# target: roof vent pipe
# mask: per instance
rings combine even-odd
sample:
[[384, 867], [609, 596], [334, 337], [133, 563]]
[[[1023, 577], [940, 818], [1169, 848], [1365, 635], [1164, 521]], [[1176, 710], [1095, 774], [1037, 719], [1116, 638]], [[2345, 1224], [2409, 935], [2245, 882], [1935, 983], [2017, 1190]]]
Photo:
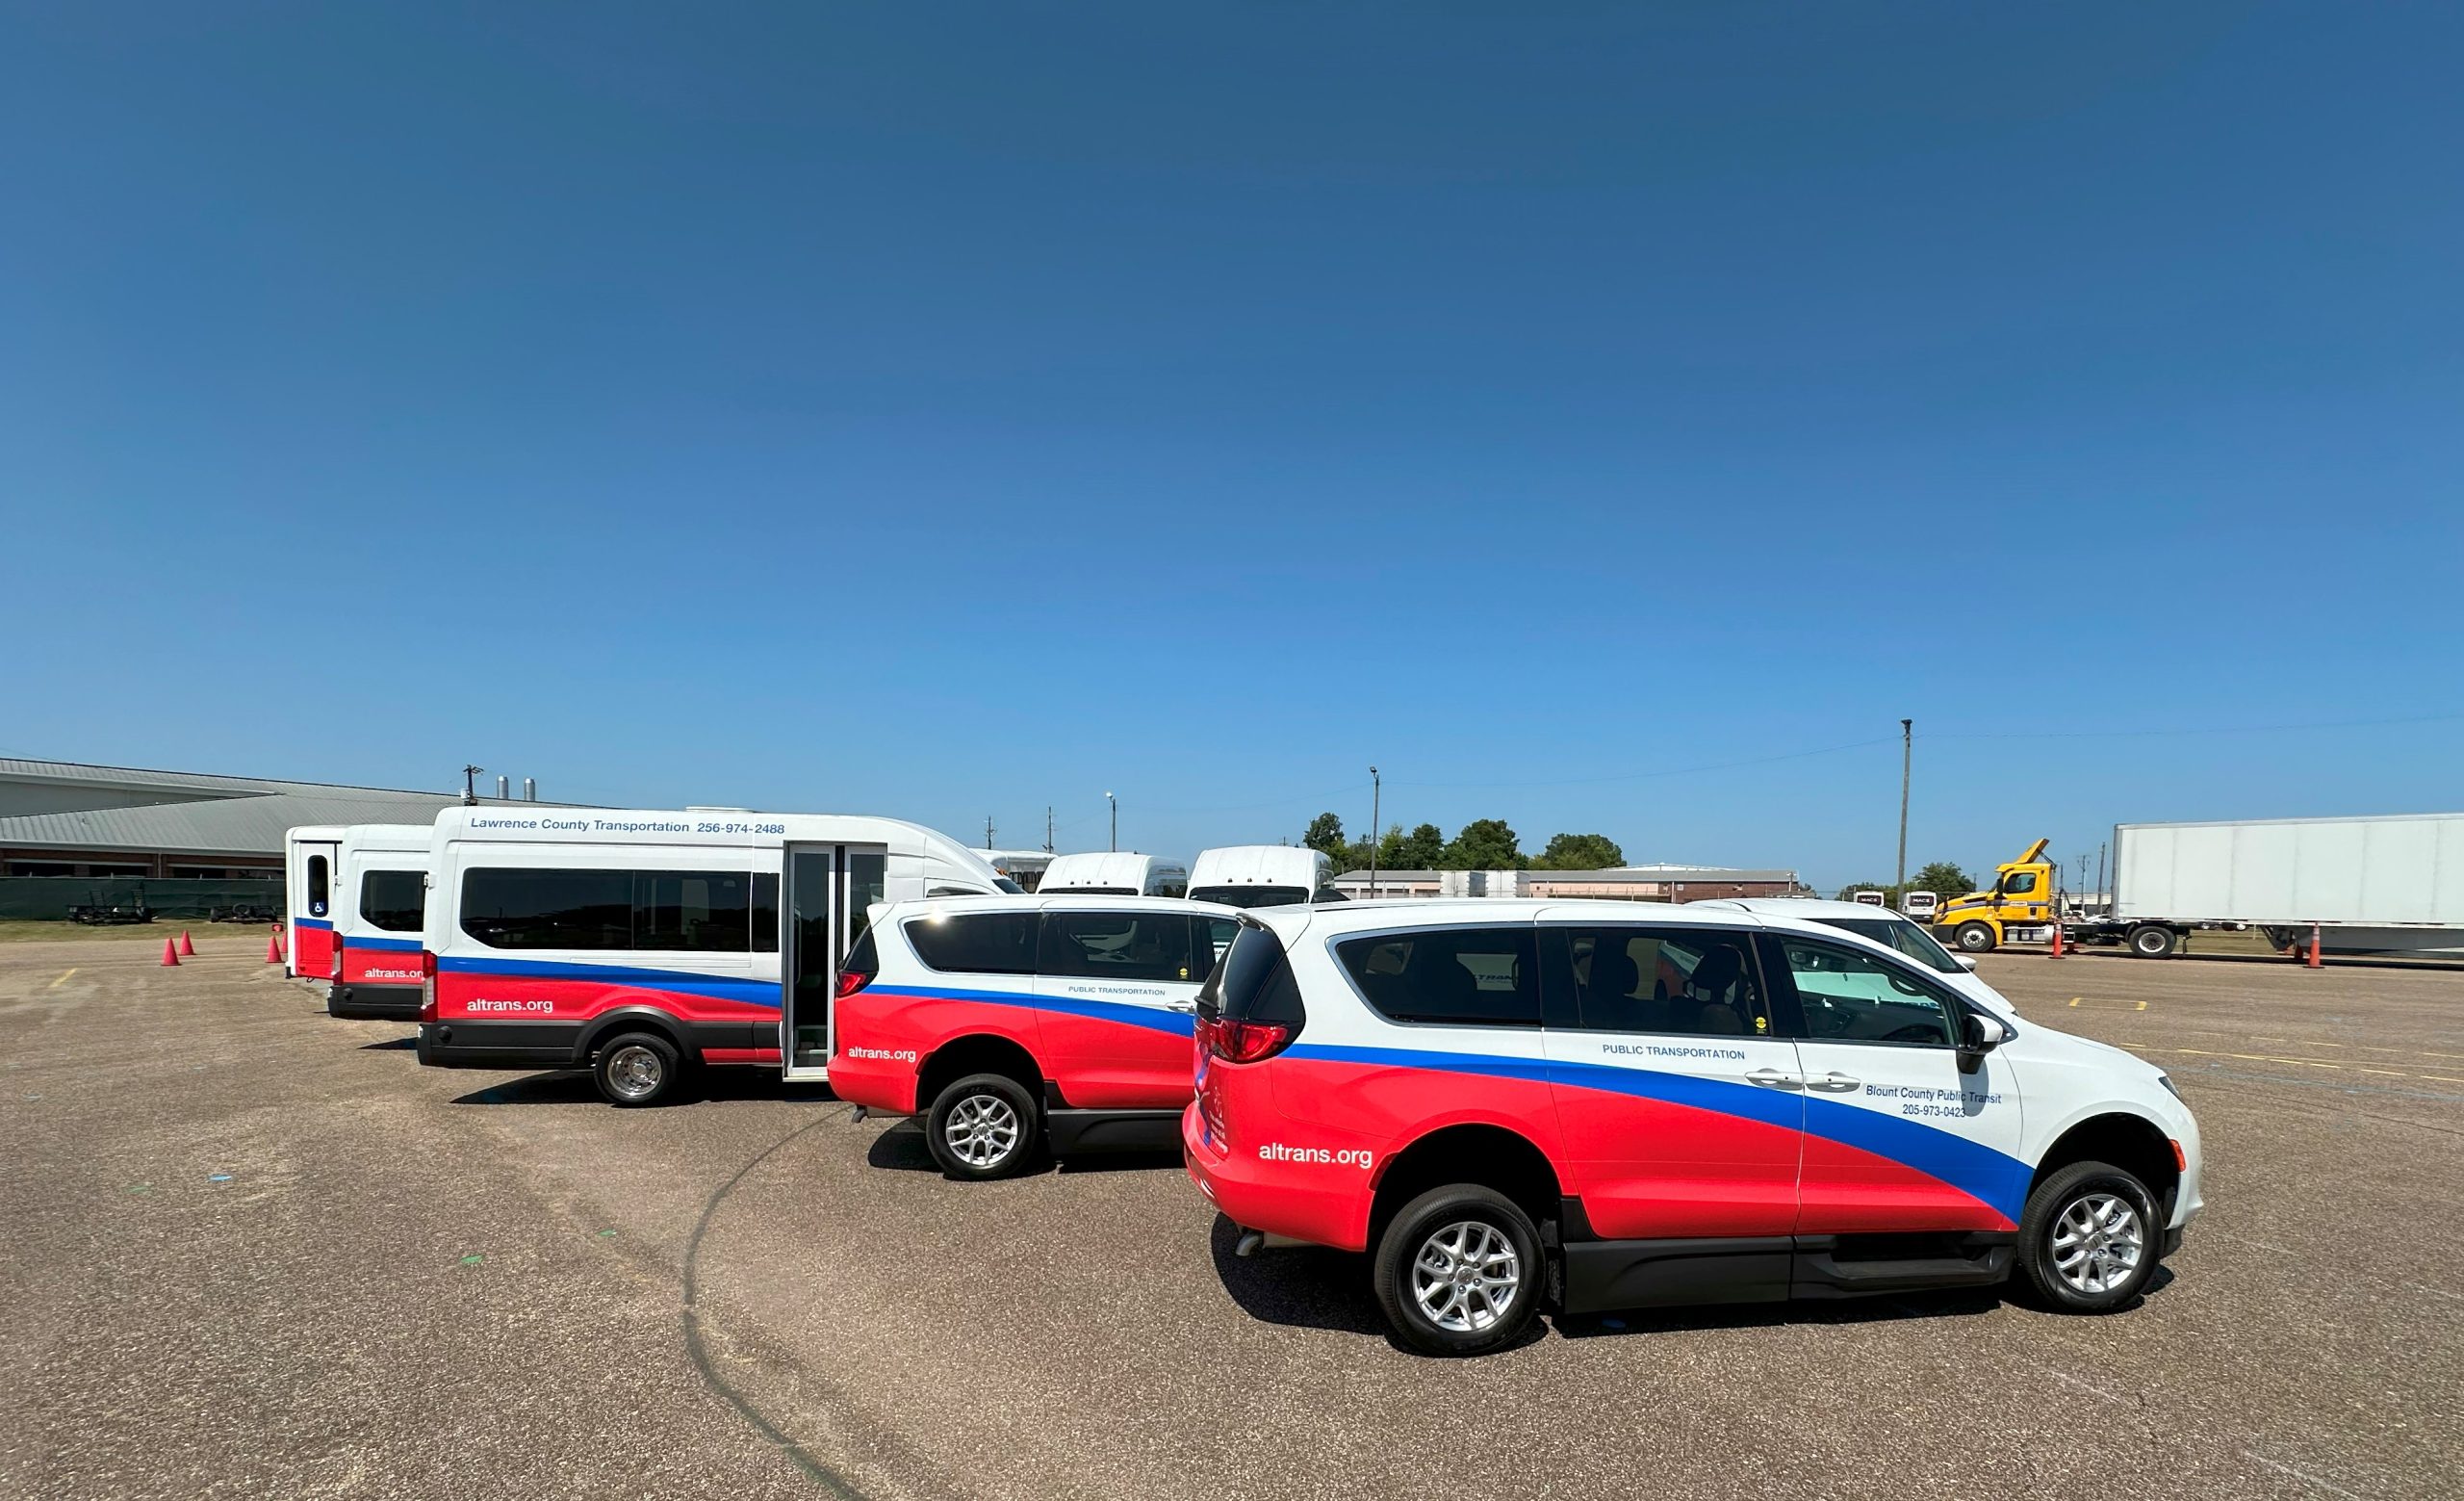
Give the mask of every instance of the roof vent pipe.
[[523, 783], [523, 802], [535, 802], [537, 798], [535, 778], [526, 777]]
[[509, 784], [508, 777], [504, 775], [498, 775], [496, 797], [498, 801], [509, 801]]

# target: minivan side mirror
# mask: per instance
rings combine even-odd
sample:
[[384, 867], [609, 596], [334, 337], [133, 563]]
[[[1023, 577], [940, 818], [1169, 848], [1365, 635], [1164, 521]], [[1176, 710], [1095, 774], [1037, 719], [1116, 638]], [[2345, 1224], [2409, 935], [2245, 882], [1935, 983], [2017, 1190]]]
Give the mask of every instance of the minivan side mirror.
[[1964, 1014], [1960, 1022], [1961, 1039], [1958, 1050], [1962, 1072], [1974, 1072], [1986, 1054], [2002, 1045], [2011, 1036], [2001, 1022], [1981, 1013], [1972, 1011]]
[[1955, 955], [1955, 960], [1964, 970], [1973, 973], [1978, 968], [1978, 962], [1974, 957], [1966, 955]]

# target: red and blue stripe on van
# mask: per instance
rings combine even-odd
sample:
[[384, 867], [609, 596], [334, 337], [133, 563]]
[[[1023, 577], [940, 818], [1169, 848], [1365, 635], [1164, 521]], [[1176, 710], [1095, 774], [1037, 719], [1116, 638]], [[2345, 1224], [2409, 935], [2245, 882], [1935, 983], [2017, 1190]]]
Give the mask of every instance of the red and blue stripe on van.
[[440, 956], [436, 963], [437, 1013], [440, 1020], [540, 1019], [584, 1021], [619, 1006], [649, 1005], [689, 1022], [776, 1022], [782, 1006], [779, 981], [611, 965]]
[[339, 934], [336, 941], [338, 959], [335, 977], [344, 985], [416, 986], [423, 980], [421, 961], [422, 944], [419, 940]]
[[[1493, 1124], [1518, 1130], [1554, 1157], [1565, 1192], [1582, 1197], [1595, 1231], [1608, 1237], [1693, 1237], [2014, 1229], [2033, 1176], [2026, 1165], [1990, 1148], [1919, 1122], [1825, 1099], [1683, 1074], [1534, 1057], [1317, 1044], [1300, 1040], [1261, 1070], [1209, 1067], [1193, 1128], [1251, 1193], [1296, 1194], [1297, 1202], [1276, 1204], [1278, 1223], [1303, 1215], [1325, 1243], [1361, 1248], [1375, 1175], [1259, 1174], [1250, 1158], [1296, 1142], [1257, 1140], [1303, 1126], [1311, 1149], [1385, 1152], [1452, 1124]], [[1240, 1128], [1240, 1140], [1223, 1137], [1226, 1120]]]
[[921, 1068], [937, 1050], [961, 1038], [989, 1036], [1007, 1039], [1025, 1049], [1071, 1107], [1091, 1109], [1170, 1109], [1190, 1100], [1193, 1019], [1190, 1013], [1096, 997], [975, 988], [873, 984], [838, 999], [834, 1016], [834, 1050], [830, 1065], [833, 1089], [843, 1099], [885, 1111], [911, 1113], [931, 1103], [915, 1099]]
[[337, 945], [333, 923], [327, 919], [299, 917], [291, 919], [290, 970], [297, 977], [330, 979], [336, 977]]

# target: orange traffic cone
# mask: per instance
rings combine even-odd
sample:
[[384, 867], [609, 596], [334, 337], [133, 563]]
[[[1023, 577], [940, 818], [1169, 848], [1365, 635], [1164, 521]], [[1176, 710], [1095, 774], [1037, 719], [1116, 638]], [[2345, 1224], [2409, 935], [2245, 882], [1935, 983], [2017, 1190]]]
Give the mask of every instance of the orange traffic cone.
[[278, 964], [282, 962], [282, 955], [278, 937], [270, 936], [268, 948], [265, 962], [270, 964]]
[[187, 930], [183, 930], [178, 941], [179, 952], [182, 956], [193, 956], [195, 951], [193, 947], [191, 936]]
[[161, 967], [177, 967], [180, 963], [174, 941], [167, 938], [161, 963]]

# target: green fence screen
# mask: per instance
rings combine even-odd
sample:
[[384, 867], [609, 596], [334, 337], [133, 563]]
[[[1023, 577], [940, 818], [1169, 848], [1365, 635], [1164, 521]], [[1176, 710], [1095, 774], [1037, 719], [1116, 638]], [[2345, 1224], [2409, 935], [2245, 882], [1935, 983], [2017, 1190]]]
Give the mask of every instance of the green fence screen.
[[77, 907], [93, 906], [143, 907], [159, 919], [206, 920], [231, 917], [235, 908], [280, 916], [285, 902], [284, 883], [278, 879], [217, 879], [109, 877], [0, 877], [0, 919], [67, 920]]

